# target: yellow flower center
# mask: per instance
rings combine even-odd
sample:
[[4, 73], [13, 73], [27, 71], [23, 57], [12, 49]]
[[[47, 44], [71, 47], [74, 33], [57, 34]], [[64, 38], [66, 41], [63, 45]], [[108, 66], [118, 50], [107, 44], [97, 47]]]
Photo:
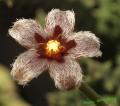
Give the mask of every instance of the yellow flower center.
[[49, 40], [46, 45], [46, 53], [49, 57], [50, 56], [57, 54], [61, 51], [61, 47], [62, 47], [59, 41], [55, 40]]

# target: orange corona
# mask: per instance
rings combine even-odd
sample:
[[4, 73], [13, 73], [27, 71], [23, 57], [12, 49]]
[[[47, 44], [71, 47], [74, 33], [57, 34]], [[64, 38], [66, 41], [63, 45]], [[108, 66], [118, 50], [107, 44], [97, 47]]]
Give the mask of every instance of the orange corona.
[[56, 55], [60, 53], [61, 51], [62, 46], [63, 47], [60, 43], [59, 41], [55, 40], [49, 40], [46, 45], [46, 54], [49, 56]]

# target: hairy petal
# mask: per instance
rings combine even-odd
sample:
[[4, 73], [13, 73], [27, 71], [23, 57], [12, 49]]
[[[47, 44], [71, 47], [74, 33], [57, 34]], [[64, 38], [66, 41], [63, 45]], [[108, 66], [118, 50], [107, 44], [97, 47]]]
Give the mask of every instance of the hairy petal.
[[71, 39], [73, 40], [74, 39], [76, 43], [76, 47], [73, 48], [68, 51], [68, 52], [70, 56], [75, 58], [84, 57], [92, 57], [97, 56], [95, 57], [101, 56], [102, 52], [101, 54], [100, 47], [100, 43], [99, 39], [95, 36], [96, 35], [88, 31], [81, 31], [77, 33], [75, 33], [67, 38], [67, 40], [71, 40]]
[[50, 33], [53, 33], [55, 28], [55, 26], [60, 26], [62, 28], [63, 32], [63, 34], [66, 34], [73, 31], [74, 29], [75, 20], [75, 16], [74, 12], [69, 10], [67, 11], [62, 11], [58, 9], [52, 9], [48, 14], [48, 16], [46, 18], [46, 31]]
[[35, 39], [35, 35], [38, 34], [42, 36], [46, 35], [45, 34], [41, 27], [35, 20], [29, 19], [21, 19], [17, 20], [14, 24], [10, 30], [9, 28], [9, 33], [11, 37], [13, 37], [16, 41], [22, 45], [27, 48], [33, 48], [31, 47], [36, 46], [37, 43]]
[[40, 59], [38, 56], [38, 55], [35, 50], [31, 49], [30, 50], [25, 52], [18, 56], [13, 65], [12, 69], [11, 74], [16, 81], [18, 81], [19, 84], [24, 85], [26, 84], [34, 78], [41, 74], [41, 73], [47, 69], [47, 64], [45, 59]]
[[65, 62], [59, 63], [60, 62], [55, 62], [55, 61], [50, 64], [49, 69], [50, 75], [53, 79], [55, 82], [56, 87], [58, 87], [60, 89], [67, 90], [72, 89], [76, 87], [79, 87], [82, 80], [82, 74], [80, 66], [74, 59], [70, 59], [69, 57], [65, 57]]

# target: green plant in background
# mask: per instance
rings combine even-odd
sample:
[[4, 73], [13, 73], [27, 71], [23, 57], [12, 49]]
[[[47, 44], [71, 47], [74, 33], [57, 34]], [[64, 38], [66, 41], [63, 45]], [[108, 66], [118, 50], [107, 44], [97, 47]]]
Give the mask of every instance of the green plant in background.
[[10, 77], [8, 69], [4, 67], [1, 65], [0, 66], [0, 106], [30, 106], [30, 105], [20, 98], [20, 97], [17, 93], [17, 91], [15, 85], [11, 79], [11, 77]]
[[[72, 91], [66, 91], [68, 92], [64, 91], [66, 92], [61, 91], [52, 93], [48, 93], [47, 97], [49, 105], [52, 106], [96, 106], [94, 102], [84, 96], [80, 91], [76, 90]], [[104, 98], [97, 100], [98, 103], [102, 101], [106, 102], [107, 103], [111, 105], [109, 106], [117, 106], [116, 101], [116, 97], [114, 96], [105, 96]]]
[[[81, 61], [81, 63], [82, 67], [85, 72], [83, 72], [85, 76], [85, 81], [91, 85], [95, 85], [99, 82], [97, 81], [101, 81], [101, 89], [103, 89], [103, 88], [107, 91], [112, 92], [116, 86], [115, 85], [115, 84], [118, 85], [117, 82], [118, 84], [118, 78], [114, 76], [115, 75], [111, 72], [111, 62], [109, 61], [102, 63], [96, 61], [91, 59], [85, 59]], [[73, 91], [63, 92], [59, 92], [49, 93], [47, 97], [50, 104], [52, 104], [49, 106], [75, 106], [73, 105], [78, 106], [94, 106], [94, 102], [88, 99], [84, 98], [84, 94], [83, 96], [81, 92], [80, 94], [80, 91], [75, 90]], [[119, 96], [116, 96], [120, 94], [120, 93], [117, 93], [117, 95], [113, 94], [106, 95], [106, 96], [104, 95], [103, 101], [105, 101], [107, 103], [111, 104], [111, 106], [117, 106], [117, 102], [119, 98]], [[116, 71], [117, 70], [113, 71], [114, 73], [118, 72], [118, 70]], [[119, 91], [116, 92], [119, 92], [120, 90], [120, 88], [117, 87]], [[120, 76], [118, 73], [117, 76]]]
[[98, 3], [99, 7], [100, 8], [96, 9], [95, 16], [97, 20], [97, 30], [102, 33], [102, 34], [107, 35], [110, 37], [116, 36], [115, 37], [119, 36], [120, 32], [119, 27], [120, 29], [120, 20], [119, 22], [120, 18], [120, 7], [119, 9], [120, 5], [120, 0], [98, 0]]
[[0, 0], [0, 1], [4, 1], [9, 8], [11, 8], [14, 4], [14, 0]]
[[[89, 22], [93, 25], [91, 30], [92, 30], [98, 33], [101, 38], [104, 39], [105, 37], [105, 41], [101, 43], [103, 43], [103, 47], [107, 52], [108, 48], [112, 50], [110, 51], [115, 50], [111, 47], [108, 47], [112, 45], [112, 42], [115, 49], [116, 47], [114, 57], [115, 58], [111, 57], [101, 62], [96, 61], [98, 60], [85, 59], [81, 61], [80, 61], [82, 65], [81, 65], [84, 71], [83, 73], [85, 77], [86, 82], [93, 86], [94, 89], [99, 91], [106, 98], [108, 98], [112, 96], [117, 98], [117, 104], [115, 100], [107, 101], [110, 102], [112, 106], [119, 106], [120, 104], [120, 83], [119, 85], [120, 79], [120, 32], [119, 28], [120, 28], [120, 0], [64, 0], [58, 5], [60, 5], [62, 9], [64, 6], [64, 2], [69, 4], [65, 5], [66, 8], [71, 8], [70, 6], [72, 2], [72, 9], [75, 10], [81, 9], [80, 16], [78, 15], [77, 11], [75, 11], [77, 16], [79, 16], [77, 18], [81, 20], [79, 23], [86, 22], [84, 21], [88, 18]], [[52, 92], [48, 93], [47, 97], [49, 105], [52, 106], [95, 106], [92, 102], [88, 100], [88, 102], [84, 102], [85, 98], [84, 95], [82, 95], [80, 91], [74, 90], [75, 91], [64, 92], [58, 91], [60, 92]], [[52, 7], [56, 7], [57, 3], [55, 0], [46, 0], [46, 7], [41, 9], [41, 7], [37, 9], [35, 18], [39, 21], [44, 25], [44, 18], [47, 10], [51, 9], [50, 8], [48, 4], [52, 4]], [[4, 103], [1, 95], [6, 95], [6, 91], [2, 93], [1, 92], [1, 87], [6, 87], [3, 89], [5, 89], [9, 88], [11, 84], [8, 84], [4, 86], [2, 85], [6, 83], [3, 83], [2, 79], [0, 79], [0, 106], [8, 106], [5, 98]], [[18, 1], [18, 6], [21, 9], [23, 5], [27, 4], [29, 5], [35, 2], [37, 2], [37, 0], [31, 0], [31, 2], [28, 0], [15, 0], [14, 1]], [[104, 47], [106, 42], [110, 42], [111, 45], [109, 45], [105, 48]], [[109, 52], [108, 51], [105, 55], [103, 52], [103, 57], [105, 57], [109, 56]], [[15, 106], [17, 105], [12, 105], [17, 101], [16, 99], [11, 101], [14, 103], [10, 106]], [[9, 2], [13, 0], [5, 0], [9, 7]], [[90, 10], [90, 17], [84, 17], [89, 13]], [[82, 26], [78, 24], [77, 23], [77, 28], [81, 28]], [[86, 25], [82, 25], [88, 27], [90, 26], [85, 23], [82, 23]], [[106, 91], [109, 94], [104, 95]], [[5, 80], [7, 78], [3, 76], [2, 76]], [[100, 88], [101, 91], [97, 90]], [[6, 74], [9, 76], [9, 73]], [[13, 86], [15, 85], [12, 82]], [[14, 6], [14, 2], [12, 3]], [[16, 89], [15, 91], [12, 92], [16, 92]], [[0, 74], [0, 75], [4, 75], [2, 74]], [[94, 18], [94, 23], [93, 21]]]
[[41, 24], [42, 27], [44, 27], [45, 23], [45, 18], [46, 14], [44, 10], [40, 9], [39, 8], [36, 12], [36, 17], [35, 17], [37, 21]]

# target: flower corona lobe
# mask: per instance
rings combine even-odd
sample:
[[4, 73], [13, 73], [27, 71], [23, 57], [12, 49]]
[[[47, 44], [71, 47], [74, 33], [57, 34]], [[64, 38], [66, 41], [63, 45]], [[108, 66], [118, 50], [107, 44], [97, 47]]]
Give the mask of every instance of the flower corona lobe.
[[59, 41], [55, 40], [49, 40], [46, 45], [46, 49], [45, 47], [46, 51], [46, 55], [50, 56], [60, 53], [62, 47], [63, 47], [60, 43]]

